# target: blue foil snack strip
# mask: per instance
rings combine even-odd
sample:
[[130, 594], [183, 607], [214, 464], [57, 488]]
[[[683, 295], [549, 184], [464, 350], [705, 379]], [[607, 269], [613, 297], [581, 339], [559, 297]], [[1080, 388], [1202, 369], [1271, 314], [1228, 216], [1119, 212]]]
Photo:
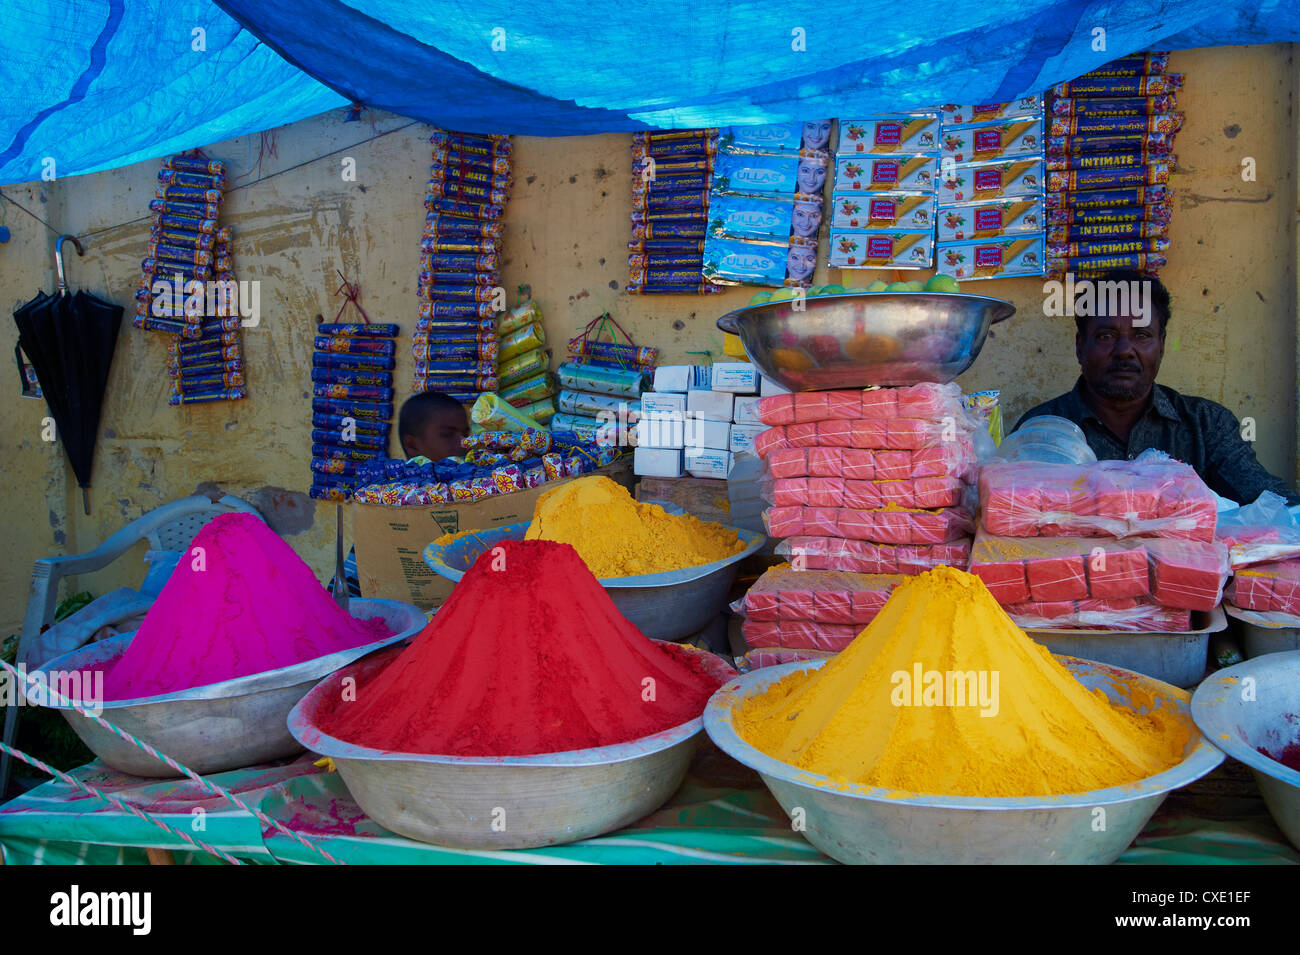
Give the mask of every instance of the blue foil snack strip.
[[459, 376], [448, 374], [439, 374], [426, 376], [413, 376], [414, 391], [453, 391], [469, 389], [481, 391], [495, 391], [499, 385], [496, 377], [480, 376]]
[[648, 253], [677, 253], [686, 252], [699, 254], [703, 252], [704, 246], [704, 240], [646, 239], [630, 240], [628, 244], [629, 251], [642, 251]]
[[1155, 162], [1167, 162], [1171, 171], [1176, 167], [1168, 152], [1162, 156], [1154, 156], [1142, 151], [1123, 151], [1117, 150], [1109, 153], [1088, 153], [1055, 157], [1050, 157], [1046, 160], [1048, 172], [1072, 170], [1100, 169], [1144, 165]]
[[341, 435], [344, 429], [348, 427], [348, 418], [352, 418], [352, 426], [358, 435], [368, 434], [386, 437], [390, 431], [391, 425], [386, 418], [378, 420], [363, 420], [342, 413], [314, 412], [312, 416], [312, 424], [314, 428], [336, 431]]
[[1169, 53], [1162, 52], [1150, 52], [1142, 54], [1119, 58], [1085, 74], [1083, 78], [1088, 80], [1107, 77], [1133, 77], [1162, 74], [1167, 71]]
[[1057, 117], [1049, 119], [1047, 135], [1051, 137], [1069, 136], [1112, 135], [1123, 133], [1146, 135], [1159, 133], [1176, 134], [1182, 126], [1183, 114], [1175, 112], [1148, 116], [1130, 117]]
[[1131, 151], [1140, 151], [1152, 158], [1163, 158], [1172, 154], [1172, 139], [1169, 133], [1155, 133], [1135, 132], [1101, 136], [1091, 135], [1086, 137], [1068, 136], [1055, 136], [1045, 138], [1044, 145], [1048, 158], [1079, 155]]
[[393, 323], [320, 323], [315, 330], [318, 335], [371, 338], [391, 338], [400, 334], [400, 325]]
[[423, 270], [418, 274], [418, 281], [420, 285], [435, 288], [447, 285], [456, 286], [469, 286], [494, 287], [500, 284], [499, 279], [499, 273], [495, 271], [462, 272], [434, 271]]
[[1051, 226], [1087, 225], [1091, 227], [1101, 227], [1139, 223], [1168, 224], [1172, 218], [1172, 207], [1168, 202], [1144, 205], [1091, 209], [1073, 209], [1067, 208], [1048, 210], [1048, 221]]
[[1099, 273], [1117, 269], [1133, 269], [1146, 273], [1153, 272], [1167, 265], [1167, 256], [1157, 253], [1130, 253], [1121, 255], [1078, 257], [1066, 257], [1048, 258], [1047, 265], [1049, 276], [1062, 276], [1069, 271], [1078, 275]]
[[1074, 192], [1047, 192], [1045, 199], [1048, 208], [1096, 209], [1168, 202], [1169, 197], [1168, 188], [1164, 184], [1144, 187], [1099, 189]]
[[425, 207], [428, 212], [439, 213], [445, 213], [462, 218], [495, 220], [502, 218], [505, 209], [499, 204], [462, 201], [446, 198], [428, 197], [425, 201]]
[[1114, 189], [1166, 184], [1170, 173], [1169, 163], [1157, 162], [1147, 164], [1104, 169], [1054, 171], [1048, 174], [1047, 188], [1049, 192], [1075, 192], [1099, 189]]
[[1169, 239], [1161, 237], [1143, 238], [1107, 237], [1077, 241], [1048, 242], [1048, 257], [1065, 257], [1075, 260], [1086, 257], [1122, 255], [1133, 253], [1163, 253], [1168, 251]]
[[701, 256], [697, 253], [680, 254], [672, 253], [644, 254], [635, 253], [628, 256], [628, 265], [631, 270], [687, 269], [697, 271], [701, 264]]
[[472, 272], [489, 272], [494, 274], [499, 265], [499, 258], [495, 253], [462, 255], [462, 254], [433, 253], [421, 255], [421, 270], [467, 271]]
[[[1103, 239], [1136, 239], [1163, 238], [1167, 236], [1169, 227], [1166, 222], [1132, 221], [1130, 222], [1111, 222], [1092, 224], [1073, 224], [1049, 227], [1047, 236], [1050, 251], [1056, 243]], [[1165, 251], [1160, 248], [1152, 251]]]
[[435, 179], [429, 179], [426, 184], [427, 195], [434, 199], [447, 199], [480, 203], [491, 205], [503, 205], [508, 199], [508, 191], [501, 189], [496, 189], [473, 183]]
[[395, 343], [390, 340], [351, 338], [347, 337], [315, 336], [313, 345], [317, 351], [347, 354], [364, 354], [390, 356], [395, 354]]
[[434, 286], [421, 284], [417, 289], [417, 296], [422, 299], [434, 302], [444, 301], [453, 302], [491, 302], [496, 295], [491, 287], [470, 285], [460, 286]]
[[174, 394], [169, 397], [168, 404], [173, 406], [189, 404], [236, 400], [246, 397], [246, 391], [241, 388], [233, 388], [195, 394]]
[[442, 238], [427, 235], [421, 238], [420, 248], [422, 253], [437, 254], [494, 254], [500, 251], [501, 244], [499, 239], [481, 239], [463, 238], [459, 239], [454, 237]]
[[468, 154], [506, 157], [512, 153], [512, 144], [507, 136], [476, 136], [447, 131], [436, 131], [430, 137], [429, 142], [434, 146], [455, 149]]
[[426, 328], [430, 323], [437, 324], [439, 319], [466, 318], [471, 319], [475, 318], [490, 323], [480, 327], [491, 327], [491, 320], [496, 312], [489, 302], [438, 302], [421, 301], [418, 308], [418, 321], [425, 323]]
[[430, 211], [426, 216], [425, 235], [430, 237], [443, 236], [461, 236], [483, 238], [499, 238], [503, 235], [504, 223], [481, 221], [472, 216], [468, 217], [435, 211]]
[[1163, 73], [1151, 76], [1085, 76], [1070, 82], [1058, 84], [1050, 89], [1053, 94], [1062, 97], [1090, 96], [1095, 97], [1126, 97], [1151, 96], [1174, 92], [1183, 86], [1183, 75], [1175, 73]]
[[719, 294], [725, 291], [724, 287], [706, 282], [692, 283], [670, 283], [658, 285], [648, 285], [638, 282], [629, 282], [625, 290], [629, 294], [693, 294], [698, 295]]
[[323, 353], [318, 351], [312, 354], [312, 368], [366, 371], [392, 371], [396, 365], [394, 355], [343, 354]]
[[226, 186], [225, 176], [208, 173], [182, 171], [164, 168], [158, 172], [158, 182], [166, 186], [180, 186], [191, 187], [202, 190], [224, 190]]
[[319, 460], [327, 460], [331, 459], [349, 461], [357, 463], [370, 460], [375, 457], [376, 453], [375, 449], [353, 448], [348, 448], [332, 445], [312, 444], [311, 451], [313, 458]]
[[[151, 228], [151, 240], [181, 248], [212, 250], [216, 242], [216, 234], [173, 227], [165, 227], [156, 225]], [[185, 223], [191, 220], [180, 220]]]
[[1130, 97], [1056, 97], [1051, 100], [1050, 111], [1052, 116], [1105, 117], [1138, 117], [1171, 112], [1176, 109], [1177, 97], [1173, 92], [1154, 96]]
[[215, 220], [217, 220], [219, 212], [219, 202], [190, 202], [179, 200], [167, 200], [156, 198], [149, 201], [149, 208], [151, 212], [167, 215], [174, 217], [200, 221], [213, 221], [213, 231], [216, 230]]
[[163, 166], [168, 169], [196, 173], [205, 173], [215, 176], [224, 177], [226, 173], [226, 166], [224, 161], [218, 160], [210, 160], [192, 156], [174, 155], [164, 158]]
[[392, 391], [393, 379], [391, 372], [339, 369], [311, 368], [310, 377], [313, 383], [322, 385], [331, 384], [383, 388]]
[[386, 421], [392, 417], [393, 407], [392, 403], [367, 402], [359, 400], [328, 398], [312, 398], [312, 411], [327, 415], [338, 415], [375, 421]]
[[222, 196], [222, 190], [216, 189], [175, 185], [158, 185], [155, 190], [156, 198], [164, 200], [177, 200], [184, 202], [207, 204], [215, 204], [220, 203]]
[[311, 434], [311, 439], [314, 444], [319, 444], [345, 448], [350, 446], [369, 449], [372, 453], [377, 450], [384, 450], [387, 446], [387, 436], [364, 433], [359, 430], [350, 436], [356, 440], [350, 441], [345, 441], [342, 436], [342, 427], [336, 430], [312, 429]]

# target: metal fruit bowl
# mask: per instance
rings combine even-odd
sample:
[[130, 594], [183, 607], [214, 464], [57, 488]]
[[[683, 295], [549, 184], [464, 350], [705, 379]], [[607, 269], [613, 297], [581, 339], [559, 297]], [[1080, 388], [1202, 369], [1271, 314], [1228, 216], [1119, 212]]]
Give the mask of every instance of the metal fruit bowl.
[[1198, 728], [1216, 747], [1250, 768], [1274, 820], [1293, 845], [1300, 849], [1300, 773], [1257, 751], [1259, 746], [1275, 752], [1300, 739], [1300, 725], [1295, 714], [1300, 712], [1300, 650], [1262, 655], [1217, 672], [1202, 682], [1192, 698], [1192, 714]]
[[799, 311], [791, 301], [763, 303], [729, 312], [716, 321], [720, 330], [740, 336], [749, 357], [766, 377], [795, 392], [934, 382], [947, 384], [969, 368], [979, 354], [991, 325], [1012, 316], [1016, 308], [1004, 300], [962, 293], [914, 292], [876, 292], [827, 295], [805, 298]]
[[[286, 717], [293, 706], [325, 676], [367, 654], [415, 635], [428, 623], [425, 614], [413, 605], [391, 600], [353, 598], [348, 611], [359, 620], [380, 616], [394, 633], [388, 638], [291, 666], [153, 697], [102, 702], [102, 717], [200, 774], [239, 768], [296, 754], [302, 748], [286, 729]], [[122, 772], [139, 776], [165, 778], [180, 776], [175, 770], [67, 706], [50, 703], [48, 707], [61, 711], [79, 737], [104, 763]], [[136, 633], [130, 632], [93, 643], [52, 660], [37, 671], [52, 686], [55, 675], [114, 661], [124, 652]]]
[[[731, 720], [732, 707], [795, 671], [820, 667], [825, 660], [766, 667], [725, 684], [711, 699], [704, 715], [705, 729], [716, 744], [735, 759], [758, 772], [786, 813], [803, 808], [804, 836], [821, 851], [841, 862], [859, 864], [1107, 864], [1120, 857], [1169, 793], [1207, 774], [1220, 764], [1224, 756], [1193, 728], [1182, 762], [1166, 771], [1136, 783], [1073, 795], [1005, 798], [924, 795], [854, 784], [842, 784], [771, 758], [745, 741], [734, 731]], [[1088, 689], [1100, 688], [1112, 702], [1129, 705], [1129, 700], [1116, 686], [1116, 681], [1140, 685], [1162, 703], [1188, 713], [1185, 692], [1132, 672], [1069, 657], [1058, 660]], [[1095, 829], [1098, 807], [1105, 807], [1105, 830]]]
[[[764, 534], [731, 527], [746, 545], [740, 552], [722, 560], [680, 570], [655, 574], [599, 579], [619, 612], [649, 638], [664, 641], [682, 640], [700, 631], [726, 609], [729, 593], [737, 571], [738, 562], [757, 551], [766, 541]], [[503, 540], [523, 540], [530, 522], [523, 522], [470, 533], [447, 545], [429, 544], [424, 551], [424, 558], [429, 567], [442, 576], [457, 582], [481, 554]], [[670, 512], [681, 510], [666, 506]]]
[[[304, 747], [332, 759], [350, 793], [366, 815], [392, 832], [426, 843], [464, 849], [512, 850], [562, 844], [589, 838], [620, 828], [658, 809], [679, 787], [689, 766], [702, 725], [700, 718], [628, 743], [544, 755], [504, 757], [463, 757], [392, 752], [354, 745], [322, 732], [316, 723], [327, 707], [338, 705], [343, 679], [352, 676], [360, 687], [399, 654], [395, 648], [363, 660], [325, 678], [294, 707], [288, 719], [289, 730]], [[711, 655], [685, 647], [700, 656], [719, 680], [729, 679], [736, 672]]]

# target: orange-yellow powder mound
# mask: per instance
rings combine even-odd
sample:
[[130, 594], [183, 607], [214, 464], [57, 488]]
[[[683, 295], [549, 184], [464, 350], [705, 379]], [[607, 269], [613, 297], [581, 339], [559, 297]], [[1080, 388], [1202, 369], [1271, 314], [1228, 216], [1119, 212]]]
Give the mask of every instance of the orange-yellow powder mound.
[[719, 561], [740, 552], [745, 547], [736, 532], [719, 524], [703, 521], [690, 515], [670, 515], [661, 506], [635, 501], [622, 486], [603, 476], [588, 476], [565, 483], [540, 495], [525, 539], [558, 541], [574, 547], [597, 579], [667, 572]]
[[[941, 566], [898, 585], [875, 620], [841, 653], [818, 670], [793, 674], [735, 709], [732, 722], [747, 742], [778, 760], [836, 780], [932, 795], [1007, 797], [1080, 793], [1143, 780], [1180, 762], [1191, 733], [1186, 719], [1167, 702], [1145, 714], [1109, 702], [1102, 690], [1086, 690], [1045, 648], [1033, 642], [1001, 609], [977, 576]], [[1140, 688], [1125, 683], [1127, 699], [1141, 707], [1155, 702]], [[974, 705], [961, 697], [974, 685]], [[966, 674], [965, 680], [947, 680], [948, 672]], [[913, 689], [919, 663], [921, 690]]]

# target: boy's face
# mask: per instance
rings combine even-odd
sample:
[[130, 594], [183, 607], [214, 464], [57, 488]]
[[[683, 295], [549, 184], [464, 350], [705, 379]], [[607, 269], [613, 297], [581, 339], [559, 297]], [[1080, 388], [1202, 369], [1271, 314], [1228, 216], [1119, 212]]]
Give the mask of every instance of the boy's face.
[[403, 449], [408, 457], [423, 456], [435, 461], [454, 456], [460, 456], [465, 452], [460, 441], [470, 433], [468, 418], [464, 408], [455, 410], [443, 409], [430, 414], [422, 430], [414, 434], [408, 434], [402, 438]]

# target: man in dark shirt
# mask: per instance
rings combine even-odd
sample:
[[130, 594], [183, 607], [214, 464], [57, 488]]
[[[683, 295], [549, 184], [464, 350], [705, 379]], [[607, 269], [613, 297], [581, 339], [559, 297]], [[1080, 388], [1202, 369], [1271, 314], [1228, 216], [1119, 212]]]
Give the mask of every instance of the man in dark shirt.
[[[1252, 446], [1243, 438], [1238, 420], [1228, 409], [1208, 399], [1184, 395], [1154, 382], [1164, 354], [1166, 330], [1170, 315], [1168, 292], [1160, 281], [1132, 271], [1116, 271], [1100, 277], [1088, 291], [1091, 304], [1076, 296], [1076, 353], [1082, 372], [1073, 390], [1030, 410], [1015, 424], [1017, 429], [1032, 417], [1049, 414], [1069, 419], [1081, 428], [1098, 459], [1131, 459], [1147, 448], [1157, 448], [1192, 466], [1213, 491], [1240, 504], [1252, 503], [1264, 489], [1283, 495], [1291, 506], [1300, 502], [1300, 496], [1284, 481], [1269, 473], [1258, 461]], [[1104, 282], [1122, 283], [1132, 293], [1119, 298], [1103, 294]]]

